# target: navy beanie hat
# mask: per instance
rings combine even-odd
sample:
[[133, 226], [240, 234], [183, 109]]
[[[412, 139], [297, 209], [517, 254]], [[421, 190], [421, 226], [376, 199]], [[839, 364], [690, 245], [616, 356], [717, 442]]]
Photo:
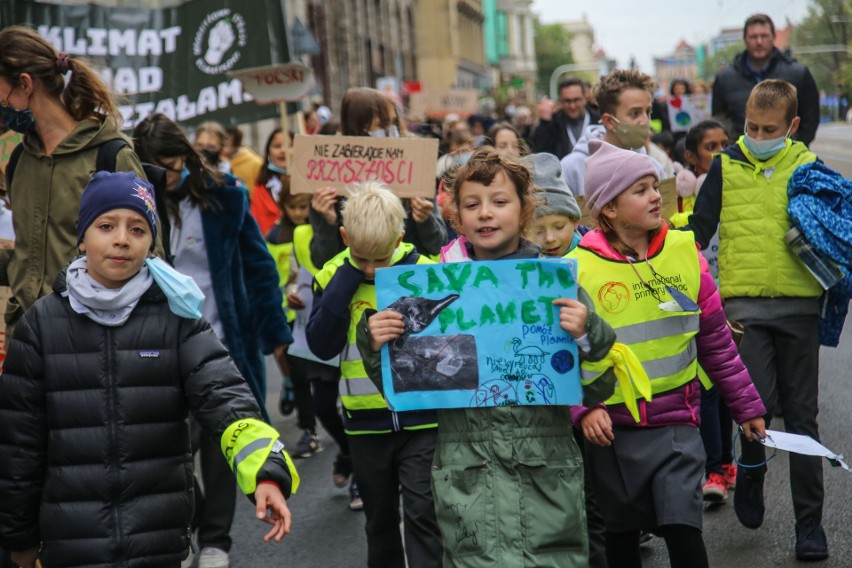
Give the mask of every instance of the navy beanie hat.
[[78, 247], [87, 229], [99, 216], [111, 210], [123, 208], [137, 212], [147, 220], [152, 233], [152, 247], [157, 238], [157, 212], [155, 203], [153, 186], [148, 182], [139, 178], [133, 172], [107, 172], [101, 171], [94, 174], [84, 190], [81, 198], [77, 236]]

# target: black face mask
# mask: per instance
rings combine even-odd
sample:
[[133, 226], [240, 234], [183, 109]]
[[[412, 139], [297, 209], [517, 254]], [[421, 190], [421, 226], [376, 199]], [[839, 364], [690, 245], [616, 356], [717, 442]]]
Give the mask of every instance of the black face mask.
[[219, 151], [207, 149], [202, 149], [201, 153], [209, 165], [215, 166], [219, 164], [220, 160], [220, 156]]
[[0, 114], [5, 125], [12, 130], [21, 134], [25, 134], [32, 130], [35, 122], [30, 109], [19, 110], [9, 107], [0, 107]]

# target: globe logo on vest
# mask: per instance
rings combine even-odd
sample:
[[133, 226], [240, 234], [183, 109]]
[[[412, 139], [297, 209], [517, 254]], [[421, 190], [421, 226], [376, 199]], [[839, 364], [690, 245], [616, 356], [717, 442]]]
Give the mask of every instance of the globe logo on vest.
[[598, 303], [608, 312], [614, 314], [620, 313], [626, 309], [629, 303], [630, 297], [629, 290], [625, 284], [621, 282], [607, 282], [597, 291]]

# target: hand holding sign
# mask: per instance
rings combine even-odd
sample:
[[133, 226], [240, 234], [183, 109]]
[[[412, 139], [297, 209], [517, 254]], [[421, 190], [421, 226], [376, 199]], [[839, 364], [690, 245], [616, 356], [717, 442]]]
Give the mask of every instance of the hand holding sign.
[[311, 205], [314, 210], [321, 215], [328, 225], [336, 225], [338, 218], [336, 207], [339, 199], [339, 195], [336, 189], [332, 187], [326, 187], [317, 191], [314, 195], [311, 201]]
[[395, 311], [387, 309], [376, 313], [368, 319], [368, 327], [370, 334], [370, 344], [373, 351], [379, 351], [383, 345], [401, 336], [404, 332], [404, 327], [402, 315]]
[[430, 201], [421, 197], [415, 197], [411, 199], [411, 213], [413, 220], [417, 223], [423, 223], [429, 220], [434, 210], [434, 204]]

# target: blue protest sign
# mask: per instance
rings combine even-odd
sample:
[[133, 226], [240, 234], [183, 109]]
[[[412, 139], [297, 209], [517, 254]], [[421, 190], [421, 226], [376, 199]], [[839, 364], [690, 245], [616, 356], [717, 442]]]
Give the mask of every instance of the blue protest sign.
[[571, 336], [559, 327], [558, 307], [551, 303], [558, 298], [576, 299], [576, 259], [525, 259], [403, 266], [381, 269], [376, 272], [377, 304], [380, 310], [393, 309], [403, 314], [406, 333], [383, 347], [381, 352], [384, 393], [390, 407], [398, 411], [443, 408], [460, 408], [511, 405], [564, 405], [581, 403], [581, 392], [577, 346]]

